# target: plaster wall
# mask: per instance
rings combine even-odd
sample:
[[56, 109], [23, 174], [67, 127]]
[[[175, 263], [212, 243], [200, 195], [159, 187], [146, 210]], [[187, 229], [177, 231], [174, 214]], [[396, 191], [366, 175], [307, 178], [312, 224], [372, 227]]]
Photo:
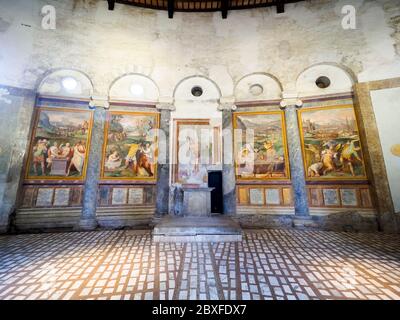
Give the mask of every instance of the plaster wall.
[[[0, 0], [1, 11], [0, 16], [0, 84], [33, 89], [45, 72], [55, 68], [75, 68], [83, 71], [92, 79], [96, 94], [106, 95], [111, 83], [123, 74], [140, 73], [149, 76], [159, 87], [161, 96], [172, 96], [175, 86], [183, 79], [194, 74], [206, 76], [217, 83], [223, 96], [232, 95], [236, 83], [246, 75], [259, 72], [267, 72], [278, 78], [284, 91], [295, 90], [297, 76], [310, 66], [325, 62], [340, 64], [351, 70], [360, 81], [368, 81], [398, 76], [400, 71], [399, 42], [399, 21], [400, 9], [396, 0], [361, 1], [357, 0], [335, 0], [309, 1], [286, 5], [285, 13], [278, 15], [274, 7], [256, 10], [231, 11], [227, 20], [221, 19], [220, 13], [176, 13], [173, 20], [168, 19], [166, 12], [138, 8], [117, 4], [114, 11], [108, 11], [106, 2], [99, 0], [44, 1], [40, 0]], [[44, 30], [41, 26], [42, 17], [41, 8], [46, 4], [54, 5], [57, 15], [57, 30]], [[342, 6], [351, 4], [356, 8], [356, 30], [346, 30], [342, 28]]]
[[390, 189], [395, 212], [400, 212], [400, 155], [399, 151], [400, 147], [400, 135], [397, 128], [400, 117], [400, 109], [397, 102], [400, 100], [400, 88], [392, 88], [390, 89], [375, 90], [371, 91], [371, 98], [379, 133], [386, 171], [389, 182]]
[[[310, 1], [286, 5], [285, 13], [278, 15], [275, 8], [229, 12], [228, 20], [221, 19], [220, 13], [176, 13], [173, 20], [168, 19], [166, 12], [138, 8], [117, 4], [114, 11], [108, 11], [106, 0], [13, 0], [0, 0], [0, 100], [2, 120], [7, 124], [0, 129], [8, 134], [8, 125], [16, 129], [12, 139], [3, 139], [1, 143], [1, 155], [0, 194], [2, 202], [0, 227], [4, 226], [15, 206], [24, 154], [27, 147], [35, 92], [47, 95], [71, 96], [59, 87], [61, 77], [74, 74], [79, 82], [78, 90], [72, 96], [87, 98], [91, 95], [118, 100], [157, 102], [167, 101], [173, 107], [170, 115], [165, 115], [165, 122], [180, 118], [210, 118], [217, 123], [222, 123], [221, 98], [233, 103], [243, 101], [279, 100], [283, 97], [299, 97], [350, 92], [354, 83], [400, 77], [400, 7], [397, 0], [332, 0]], [[42, 20], [41, 7], [49, 4], [55, 6], [57, 17], [57, 30], [44, 30], [41, 25]], [[356, 9], [356, 30], [342, 29], [343, 5], [353, 5]], [[328, 75], [332, 83], [328, 89], [321, 89], [314, 85], [317, 76]], [[200, 83], [205, 93], [199, 100], [190, 96], [190, 88]], [[140, 83], [144, 89], [142, 95], [134, 96], [129, 90], [133, 83]], [[255, 84], [263, 84], [263, 93], [254, 95], [249, 89]], [[173, 137], [171, 133], [170, 151], [172, 155]], [[378, 98], [376, 105], [382, 105], [383, 98]], [[169, 132], [175, 132], [172, 125]]]

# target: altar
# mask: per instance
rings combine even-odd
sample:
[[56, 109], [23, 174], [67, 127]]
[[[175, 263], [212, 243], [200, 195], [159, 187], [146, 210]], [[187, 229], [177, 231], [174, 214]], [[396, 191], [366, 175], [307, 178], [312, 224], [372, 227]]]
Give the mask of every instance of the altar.
[[197, 216], [195, 217], [204, 216], [211, 216], [211, 192], [215, 188], [205, 187], [192, 187], [182, 186], [183, 194], [183, 201], [182, 214], [185, 216]]
[[54, 158], [53, 160], [52, 158], [52, 163], [50, 175], [57, 176], [57, 175], [64, 176], [65, 176], [68, 168], [68, 160], [63, 158]]

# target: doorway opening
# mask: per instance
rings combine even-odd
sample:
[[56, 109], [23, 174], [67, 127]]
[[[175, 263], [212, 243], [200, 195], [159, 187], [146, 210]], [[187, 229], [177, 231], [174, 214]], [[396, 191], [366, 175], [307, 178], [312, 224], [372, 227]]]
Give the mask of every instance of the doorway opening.
[[217, 213], [222, 214], [223, 212], [223, 201], [222, 180], [222, 171], [209, 171], [208, 174], [208, 187], [213, 188], [215, 189], [211, 192], [211, 212], [213, 213]]

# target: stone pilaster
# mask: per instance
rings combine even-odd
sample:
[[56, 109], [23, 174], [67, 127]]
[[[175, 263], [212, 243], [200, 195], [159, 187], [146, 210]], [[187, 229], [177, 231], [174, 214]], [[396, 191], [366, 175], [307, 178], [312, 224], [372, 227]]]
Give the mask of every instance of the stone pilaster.
[[289, 156], [291, 177], [293, 190], [295, 213], [295, 224], [296, 224], [303, 219], [306, 220], [310, 218], [309, 214], [308, 199], [306, 187], [304, 167], [301, 148], [298, 121], [296, 109], [302, 106], [302, 102], [299, 100], [294, 100], [286, 99], [281, 101], [281, 108], [285, 110], [286, 127], [288, 150]]
[[[79, 224], [79, 228], [85, 230], [94, 230], [97, 226], [96, 212], [97, 202], [97, 197], [101, 163], [104, 133], [104, 129], [106, 114], [104, 107], [93, 106], [95, 108], [90, 146], [84, 190], [83, 199], [83, 206]], [[104, 106], [108, 108], [108, 103]]]
[[169, 149], [170, 129], [171, 112], [174, 108], [172, 101], [165, 101], [155, 105], [160, 112], [160, 124], [159, 147], [158, 161], [157, 174], [157, 186], [156, 215], [159, 216], [165, 215], [169, 213], [169, 187], [170, 165]]
[[18, 206], [18, 202], [22, 200], [20, 196], [23, 181], [24, 165], [26, 156], [25, 152], [29, 144], [30, 130], [36, 95], [35, 91], [21, 88], [6, 86], [0, 84], [0, 124], [3, 134], [0, 138], [0, 234], [9, 231], [13, 213]]
[[233, 136], [232, 113], [236, 108], [234, 100], [230, 99], [222, 99], [221, 97], [220, 103], [219, 110], [222, 111], [222, 129], [223, 133], [222, 137], [223, 155], [223, 206], [224, 214], [229, 215], [236, 215], [236, 186], [234, 162], [233, 143]]

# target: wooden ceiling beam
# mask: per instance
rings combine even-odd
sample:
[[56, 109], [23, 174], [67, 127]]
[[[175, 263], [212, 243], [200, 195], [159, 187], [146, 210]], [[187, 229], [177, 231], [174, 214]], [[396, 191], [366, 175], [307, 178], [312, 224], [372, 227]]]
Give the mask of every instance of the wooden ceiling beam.
[[[226, 20], [229, 10], [248, 9], [266, 7], [276, 7], [277, 13], [285, 13], [285, 4], [292, 3], [302, 2], [306, 0], [217, 0], [183, 0], [178, 2], [174, 0], [102, 0], [108, 2], [109, 10], [114, 10], [115, 3], [135, 6], [168, 11], [168, 16], [171, 20], [175, 12], [212, 12], [217, 11], [221, 12], [222, 18]], [[307, 0], [311, 2], [316, 0]], [[201, 5], [194, 5], [199, 4]]]
[[278, 14], [283, 13], [284, 13], [285, 9], [285, 0], [277, 0], [276, 3], [277, 8], [277, 12]]
[[115, 0], [107, 0], [108, 2], [108, 10], [112, 10], [110, 11], [114, 10], [115, 6]]
[[168, 0], [168, 5], [167, 3], [168, 11], [168, 18], [171, 19], [173, 18], [174, 12], [175, 3], [174, 0]]
[[221, 3], [221, 9], [222, 19], [226, 19], [228, 14], [228, 0], [222, 0]]

